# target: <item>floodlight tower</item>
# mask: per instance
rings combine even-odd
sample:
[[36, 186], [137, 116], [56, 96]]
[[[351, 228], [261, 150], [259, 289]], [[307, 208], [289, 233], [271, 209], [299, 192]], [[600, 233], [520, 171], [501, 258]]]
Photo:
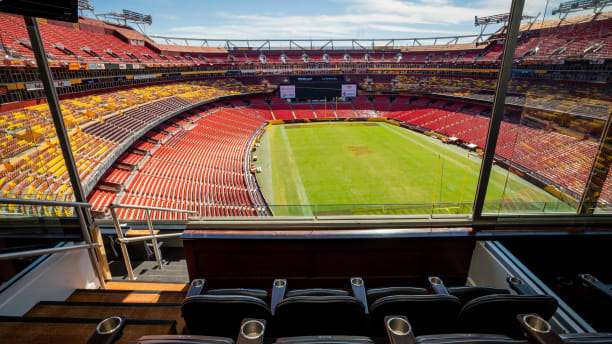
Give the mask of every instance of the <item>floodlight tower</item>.
[[150, 26], [152, 23], [152, 16], [129, 10], [124, 9], [120, 12], [114, 12], [98, 14], [96, 15], [105, 18], [103, 19], [114, 21], [121, 25], [127, 26], [128, 22], [135, 24], [140, 32], [144, 34], [145, 30], [144, 29], [145, 24]]
[[90, 0], [78, 0], [78, 8], [80, 16], [84, 16], [84, 12], [89, 12], [93, 14], [94, 12], [94, 7]]
[[[480, 43], [488, 25], [494, 24], [498, 24], [503, 23], [503, 27], [501, 31], [502, 33], [507, 26], [510, 15], [509, 13], [502, 13], [504, 14], [499, 14], [482, 17], [475, 16], [474, 26], [480, 27], [480, 32], [476, 39], [475, 39], [474, 43]], [[538, 16], [522, 15], [521, 20], [529, 20], [530, 24], [537, 19]]]
[[612, 4], [612, 0], [573, 0], [561, 3], [558, 8], [552, 11], [552, 15], [559, 14], [559, 18], [565, 19], [568, 14], [585, 10], [592, 9], [594, 14], [600, 14], [604, 9]]

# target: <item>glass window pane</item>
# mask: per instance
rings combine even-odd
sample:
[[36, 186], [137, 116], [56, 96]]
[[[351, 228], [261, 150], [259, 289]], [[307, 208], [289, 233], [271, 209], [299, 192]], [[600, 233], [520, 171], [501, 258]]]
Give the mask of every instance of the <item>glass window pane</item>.
[[[514, 57], [514, 62], [504, 110], [504, 117], [497, 142], [495, 170], [499, 171], [489, 182], [489, 188], [497, 188], [496, 194], [487, 193], [485, 213], [499, 215], [525, 213], [539, 214], [560, 213], [576, 213], [579, 202], [587, 187], [587, 180], [596, 155], [603, 128], [609, 112], [608, 107], [609, 87], [605, 82], [605, 66], [599, 63], [600, 50], [595, 48], [607, 38], [606, 22], [587, 12], [569, 14], [563, 21], [558, 15], [552, 15], [550, 6], [544, 18], [523, 20]], [[544, 11], [547, 1], [527, 0], [524, 15]]]

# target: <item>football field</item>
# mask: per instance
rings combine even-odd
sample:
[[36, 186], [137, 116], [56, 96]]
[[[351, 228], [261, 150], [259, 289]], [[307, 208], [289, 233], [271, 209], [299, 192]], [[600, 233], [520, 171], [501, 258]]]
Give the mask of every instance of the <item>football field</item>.
[[[454, 145], [445, 144], [434, 138], [383, 122], [324, 122], [320, 123], [273, 125], [268, 126], [256, 152], [256, 165], [262, 169], [257, 175], [259, 185], [274, 215], [348, 215], [371, 214], [466, 214], [471, 212], [480, 166], [480, 157]], [[488, 190], [486, 212], [547, 212], [568, 211], [570, 207], [542, 189], [495, 165]]]

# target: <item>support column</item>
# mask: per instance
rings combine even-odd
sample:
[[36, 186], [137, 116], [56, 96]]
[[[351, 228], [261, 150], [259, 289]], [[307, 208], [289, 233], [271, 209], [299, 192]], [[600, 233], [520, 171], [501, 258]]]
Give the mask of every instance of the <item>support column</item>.
[[477, 220], [481, 218], [488, 186], [490, 174], [492, 168], [500, 127], [504, 112], [506, 95], [511, 73], [514, 54], [525, 0], [513, 0], [510, 12], [503, 53], [502, 62], [498, 76], [491, 117], [487, 136], [485, 149], [480, 171], [473, 211], [473, 219]]
[[612, 130], [611, 132], [612, 121], [610, 117], [610, 113], [608, 113], [608, 117], [604, 126], [596, 156], [590, 171], [589, 177], [580, 201], [579, 208], [579, 214], [586, 215], [593, 214], [597, 206], [603, 186], [609, 173], [612, 162]]
[[[53, 121], [56, 133], [61, 149], [64, 161], [69, 177], [75, 198], [76, 202], [88, 203], [86, 198], [72, 151], [66, 127], [59, 103], [59, 99], [51, 71], [49, 67], [37, 22], [35, 17], [24, 16], [25, 21], [33, 52], [37, 63], [37, 67], [44, 89], [48, 105]], [[90, 244], [92, 243], [90, 229], [94, 223], [88, 208], [75, 208], [75, 212], [79, 219], [83, 232], [83, 240]], [[97, 274], [101, 286], [104, 287], [105, 283], [105, 275], [99, 263], [99, 258], [104, 250], [103, 243], [100, 241], [101, 246], [97, 250], [93, 248], [89, 249], [89, 254], [93, 269]]]

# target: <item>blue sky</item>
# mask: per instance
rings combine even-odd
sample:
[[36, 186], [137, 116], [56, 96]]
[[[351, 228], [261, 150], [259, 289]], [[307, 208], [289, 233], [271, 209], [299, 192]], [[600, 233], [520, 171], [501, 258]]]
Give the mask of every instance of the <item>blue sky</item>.
[[[293, 38], [297, 39], [320, 38], [405, 38], [443, 36], [478, 33], [473, 24], [475, 14], [479, 16], [509, 12], [510, 0], [292, 0], [221, 0], [92, 0], [98, 14], [124, 8], [153, 15], [153, 25], [145, 29], [148, 34], [154, 34], [183, 37], [236, 39], [278, 39]], [[544, 11], [545, 0], [526, 0], [526, 13], [535, 15]], [[559, 0], [551, 0], [550, 8], [558, 6]]]

